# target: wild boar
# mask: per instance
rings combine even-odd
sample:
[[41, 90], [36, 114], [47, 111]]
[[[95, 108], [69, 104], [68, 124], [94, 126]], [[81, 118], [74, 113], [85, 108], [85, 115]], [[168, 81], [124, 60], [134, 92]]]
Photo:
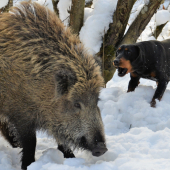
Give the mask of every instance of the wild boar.
[[16, 7], [11, 8], [10, 13], [4, 13], [0, 15], [0, 78], [0, 125], [2, 134], [9, 143], [14, 147], [23, 147], [21, 161], [22, 163], [21, 168], [26, 170], [28, 165], [35, 161], [36, 133], [37, 130], [47, 131], [47, 133], [55, 138], [58, 145], [58, 149], [63, 152], [65, 158], [69, 158], [74, 157], [72, 150], [78, 148], [91, 151], [93, 156], [99, 156], [103, 154], [107, 151], [103, 124], [100, 111], [97, 105], [100, 91], [104, 84], [104, 81], [102, 76], [100, 67], [94, 57], [88, 54], [76, 35], [72, 34], [71, 29], [64, 26], [55, 13], [35, 2], [23, 2]]

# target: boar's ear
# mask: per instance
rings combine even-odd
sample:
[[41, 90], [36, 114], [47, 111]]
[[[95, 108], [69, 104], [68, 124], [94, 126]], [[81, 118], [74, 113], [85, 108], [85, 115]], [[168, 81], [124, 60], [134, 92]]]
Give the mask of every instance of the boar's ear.
[[71, 87], [75, 84], [77, 80], [76, 75], [74, 72], [68, 69], [62, 69], [58, 71], [57, 71], [55, 75], [55, 83], [56, 93], [57, 97], [58, 97], [68, 92], [70, 88]]

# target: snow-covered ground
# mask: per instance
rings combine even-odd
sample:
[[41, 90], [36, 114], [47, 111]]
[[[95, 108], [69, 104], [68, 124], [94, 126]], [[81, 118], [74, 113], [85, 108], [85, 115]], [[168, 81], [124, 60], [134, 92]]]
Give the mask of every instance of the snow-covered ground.
[[[129, 74], [122, 78], [118, 77], [116, 72], [111, 81], [107, 83], [107, 88], [102, 90], [100, 96], [100, 100], [98, 104], [101, 110], [102, 118], [104, 123], [108, 150], [102, 157], [93, 157], [88, 151], [74, 151], [76, 158], [68, 159], [63, 158], [62, 153], [56, 149], [57, 145], [52, 138], [43, 133], [39, 132], [37, 134], [36, 162], [32, 163], [28, 168], [28, 170], [170, 170], [170, 85], [169, 83], [161, 102], [157, 101], [156, 108], [151, 108], [149, 104], [156, 88], [156, 83], [152, 81], [144, 79], [140, 79], [140, 84], [134, 92], [126, 93], [129, 80]], [[85, 22], [84, 26], [80, 32], [80, 36], [81, 40], [89, 50], [91, 53], [95, 53], [100, 47], [104, 30], [107, 31], [108, 25], [111, 21], [111, 13], [114, 11], [117, 0], [93, 0], [93, 9], [85, 9]], [[0, 135], [0, 170], [19, 170], [21, 165], [20, 160], [20, 153], [21, 149], [13, 149]], [[162, 17], [166, 20], [170, 16], [164, 14], [169, 11], [163, 12], [155, 18], [154, 16], [138, 40], [141, 41], [151, 39], [150, 34], [158, 22], [160, 22]], [[144, 3], [148, 3], [148, 0], [138, 0], [135, 5], [129, 23], [130, 24], [134, 19]], [[60, 0], [59, 8], [62, 10], [61, 15], [64, 19], [67, 15], [67, 9], [69, 6], [70, 0]], [[168, 22], [159, 38], [159, 40], [170, 38], [170, 23]], [[165, 6], [167, 5], [170, 1], [166, 1]], [[37, 0], [42, 3], [43, 3], [43, 0]], [[49, 0], [46, 1], [48, 4]], [[159, 11], [163, 8], [162, 6]]]

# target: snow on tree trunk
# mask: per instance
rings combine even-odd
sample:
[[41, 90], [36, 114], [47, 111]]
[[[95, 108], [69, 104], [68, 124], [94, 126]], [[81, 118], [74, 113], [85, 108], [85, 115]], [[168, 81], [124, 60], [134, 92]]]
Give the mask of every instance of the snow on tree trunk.
[[[115, 53], [115, 46], [119, 43], [123, 36], [127, 25], [131, 10], [136, 0], [118, 0], [117, 5], [116, 11], [114, 12], [113, 19], [113, 23], [110, 24], [109, 29], [106, 34], [104, 40], [104, 78], [106, 83], [112, 78], [115, 71], [115, 67], [113, 65], [113, 57]], [[102, 46], [99, 53], [100, 57], [103, 55], [103, 44]]]
[[159, 7], [162, 2], [163, 4], [164, 0], [160, 0], [154, 1], [156, 0], [149, 0], [151, 1], [147, 4], [149, 5], [144, 5], [144, 6], [135, 20], [129, 28], [121, 43], [119, 44], [123, 44], [127, 43], [125, 44], [135, 43], [145, 28], [147, 24], [148, 24], [151, 19], [151, 18]]
[[[109, 25], [111, 26], [110, 27], [105, 37], [104, 42], [104, 75], [105, 83], [106, 83], [112, 78], [115, 71], [115, 69], [113, 65], [113, 61], [115, 56], [115, 52], [118, 47], [122, 44], [128, 44], [135, 43], [149, 22], [151, 18], [158, 8], [164, 1], [165, 0], [151, 0], [146, 3], [138, 15], [129, 28], [125, 35], [124, 34], [127, 24], [131, 10], [136, 0], [118, 0], [117, 7], [117, 8], [113, 16], [113, 23]], [[103, 44], [102, 46], [99, 53], [98, 53], [101, 58], [102, 58], [103, 50]]]

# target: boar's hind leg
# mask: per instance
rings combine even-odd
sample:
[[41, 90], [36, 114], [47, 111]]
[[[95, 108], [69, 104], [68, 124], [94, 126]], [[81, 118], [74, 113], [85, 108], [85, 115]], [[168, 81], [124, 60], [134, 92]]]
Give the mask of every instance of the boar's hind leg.
[[0, 130], [5, 139], [10, 143], [13, 148], [20, 147], [19, 141], [17, 141], [17, 139], [15, 135], [11, 132], [9, 130], [8, 123], [6, 122], [2, 122], [4, 123], [0, 122]]
[[21, 160], [22, 164], [21, 167], [22, 170], [26, 170], [29, 165], [33, 162], [35, 161], [35, 156], [36, 140], [36, 131], [32, 129], [32, 127], [30, 126], [28, 127], [24, 127], [24, 129], [20, 127], [19, 129], [20, 139], [21, 144], [23, 149], [22, 150], [22, 156]]
[[67, 148], [66, 148], [62, 145], [58, 145], [58, 149], [63, 153], [65, 159], [66, 158], [74, 158], [75, 157], [71, 149]]

